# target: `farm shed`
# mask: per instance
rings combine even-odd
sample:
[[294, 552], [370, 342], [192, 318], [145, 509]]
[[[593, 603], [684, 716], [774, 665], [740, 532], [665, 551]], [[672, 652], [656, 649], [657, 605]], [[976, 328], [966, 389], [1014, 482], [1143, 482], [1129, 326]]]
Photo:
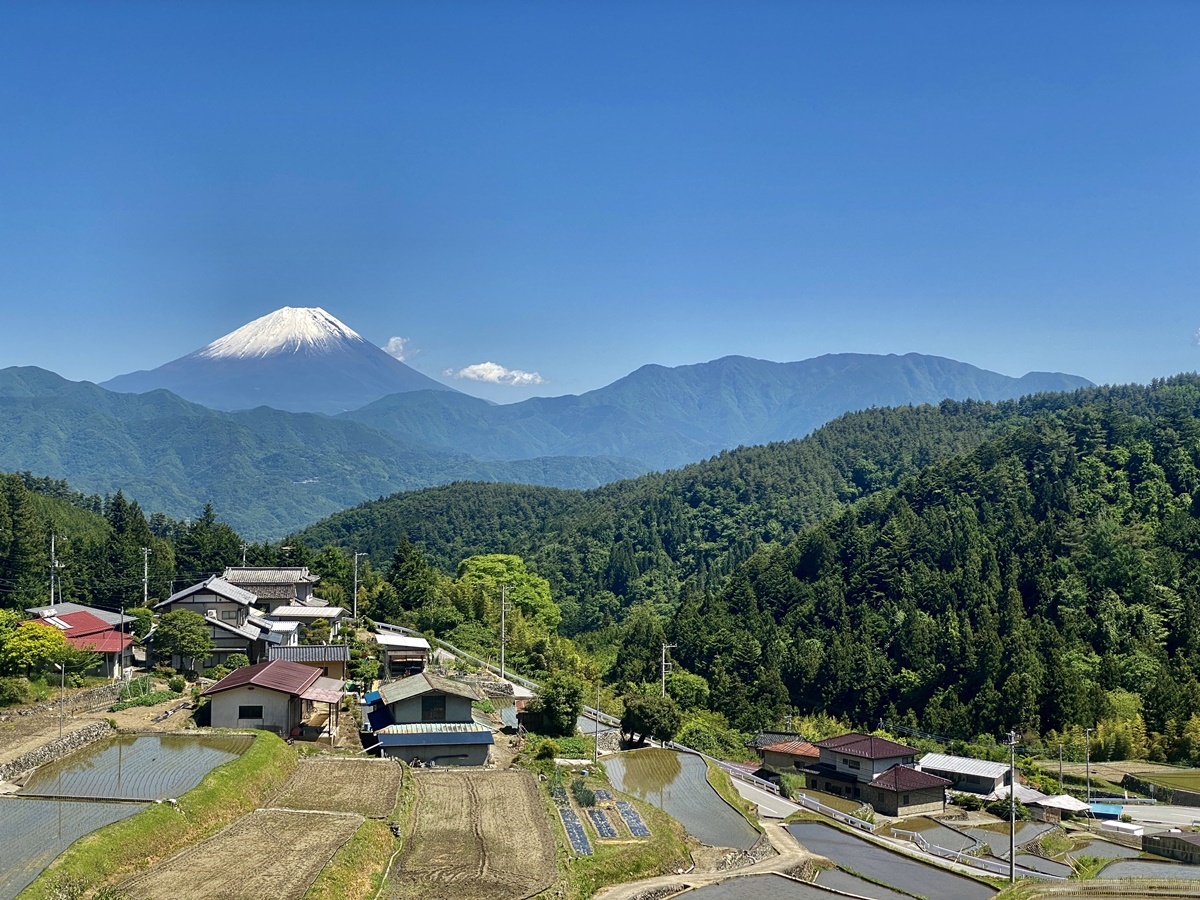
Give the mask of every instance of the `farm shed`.
[[1171, 831], [1164, 833], [1143, 835], [1142, 848], [1143, 852], [1150, 852], [1189, 864], [1200, 864], [1200, 834], [1177, 831]]
[[321, 671], [323, 675], [345, 681], [350, 657], [350, 648], [344, 644], [315, 644], [309, 645], [275, 646], [268, 648], [267, 661], [283, 660], [313, 667]]
[[407, 762], [419, 761], [427, 765], [483, 766], [487, 763], [490, 748], [494, 743], [492, 731], [486, 726], [473, 722], [469, 723], [414, 723], [389, 725], [375, 732], [374, 740], [381, 745], [380, 750], [383, 755], [395, 757]]
[[422, 673], [384, 685], [379, 688], [380, 703], [387, 708], [393, 723], [401, 724], [414, 723], [472, 723], [472, 702], [483, 700], [483, 695], [471, 685], [427, 673]]
[[388, 678], [401, 678], [417, 674], [424, 670], [430, 650], [430, 644], [424, 637], [389, 633], [380, 633], [375, 635], [375, 639], [382, 651], [384, 662], [383, 671]]
[[982, 794], [989, 794], [1009, 783], [1009, 764], [936, 753], [926, 753], [916, 767], [921, 771], [942, 777], [951, 781], [954, 790]]
[[343, 682], [322, 677], [320, 669], [282, 659], [237, 669], [205, 691], [203, 695], [211, 698], [211, 723], [213, 727], [252, 728], [272, 731], [285, 736], [307, 724], [329, 733], [331, 741], [336, 734], [338, 706], [341, 702]]
[[763, 767], [778, 772], [794, 772], [819, 761], [819, 750], [812, 744], [803, 740], [790, 740], [775, 743], [758, 748]]
[[897, 765], [872, 780], [865, 792], [865, 797], [877, 812], [890, 816], [906, 817], [910, 816], [939, 814], [945, 811], [945, 790], [951, 783], [948, 779], [927, 773], [908, 766]]

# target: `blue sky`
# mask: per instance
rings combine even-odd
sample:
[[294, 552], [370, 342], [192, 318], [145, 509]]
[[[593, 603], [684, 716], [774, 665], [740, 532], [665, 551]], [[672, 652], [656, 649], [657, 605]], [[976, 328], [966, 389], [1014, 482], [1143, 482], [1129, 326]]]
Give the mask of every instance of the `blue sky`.
[[[91, 381], [169, 361], [279, 306], [322, 306], [378, 345], [402, 337], [409, 364], [469, 392], [501, 401], [592, 390], [650, 362], [674, 366], [735, 354], [790, 361], [830, 352], [931, 352], [1017, 376], [1029, 370], [1065, 370], [1102, 382], [1140, 381], [1200, 367], [1200, 114], [1200, 3], [777, 2], [29, 3], [0, 1], [0, 365], [36, 365]], [[518, 388], [442, 376], [485, 361], [542, 378]]]

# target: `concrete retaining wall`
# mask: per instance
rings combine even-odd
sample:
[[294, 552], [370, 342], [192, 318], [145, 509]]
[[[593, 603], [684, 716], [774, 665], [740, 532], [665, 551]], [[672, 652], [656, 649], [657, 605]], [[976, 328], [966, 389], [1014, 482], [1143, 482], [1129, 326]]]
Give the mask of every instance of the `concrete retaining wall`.
[[114, 729], [105, 721], [98, 721], [59, 739], [56, 739], [5, 764], [0, 764], [0, 781], [12, 781], [20, 775], [41, 766], [54, 761], [99, 739], [114, 733]]

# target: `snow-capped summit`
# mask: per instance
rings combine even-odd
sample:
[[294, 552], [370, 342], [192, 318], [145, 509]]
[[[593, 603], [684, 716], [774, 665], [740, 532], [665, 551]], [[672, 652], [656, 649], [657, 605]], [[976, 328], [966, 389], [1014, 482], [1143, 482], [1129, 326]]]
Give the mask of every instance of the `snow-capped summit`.
[[244, 359], [305, 350], [329, 352], [339, 349], [343, 343], [367, 343], [361, 336], [322, 308], [302, 308], [284, 307], [251, 322], [220, 338], [194, 353], [196, 357]]
[[217, 409], [231, 410], [265, 406], [291, 411], [335, 414], [360, 407], [389, 394], [425, 390], [454, 390], [422, 374], [378, 348], [322, 308], [282, 308], [257, 319], [187, 355], [149, 371], [139, 371], [115, 377], [101, 385], [110, 390], [135, 393], [164, 388], [192, 401]]

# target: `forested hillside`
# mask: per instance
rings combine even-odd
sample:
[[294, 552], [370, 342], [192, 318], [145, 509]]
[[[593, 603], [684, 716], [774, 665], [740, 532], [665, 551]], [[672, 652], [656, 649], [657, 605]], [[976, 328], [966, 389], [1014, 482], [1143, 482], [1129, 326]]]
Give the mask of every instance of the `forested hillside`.
[[683, 665], [709, 680], [712, 706], [745, 726], [772, 719], [787, 705], [842, 714], [867, 724], [882, 716], [953, 736], [996, 733], [1015, 727], [1032, 734], [1103, 722], [1114, 753], [1195, 759], [1200, 750], [1200, 545], [1200, 379], [1188, 375], [1142, 388], [1099, 389], [1074, 397], [1039, 397], [1030, 423], [961, 457], [943, 460], [782, 546], [765, 547], [737, 571], [717, 597], [689, 591], [666, 629]]
[[691, 578], [714, 588], [761, 544], [785, 540], [834, 513], [842, 505], [891, 484], [935, 460], [970, 450], [999, 432], [1021, 409], [1015, 404], [944, 401], [941, 405], [869, 410], [845, 415], [802, 440], [734, 450], [676, 471], [656, 473], [582, 492], [506, 484], [463, 483], [395, 495], [340, 513], [288, 539], [314, 546], [332, 545], [368, 552], [378, 567], [385, 564], [402, 538], [418, 546], [432, 564], [449, 574], [467, 556], [486, 553], [516, 553], [550, 581], [564, 614], [562, 630], [568, 635], [597, 629], [622, 617], [622, 609], [646, 601], [665, 614], [674, 608], [684, 581]]

